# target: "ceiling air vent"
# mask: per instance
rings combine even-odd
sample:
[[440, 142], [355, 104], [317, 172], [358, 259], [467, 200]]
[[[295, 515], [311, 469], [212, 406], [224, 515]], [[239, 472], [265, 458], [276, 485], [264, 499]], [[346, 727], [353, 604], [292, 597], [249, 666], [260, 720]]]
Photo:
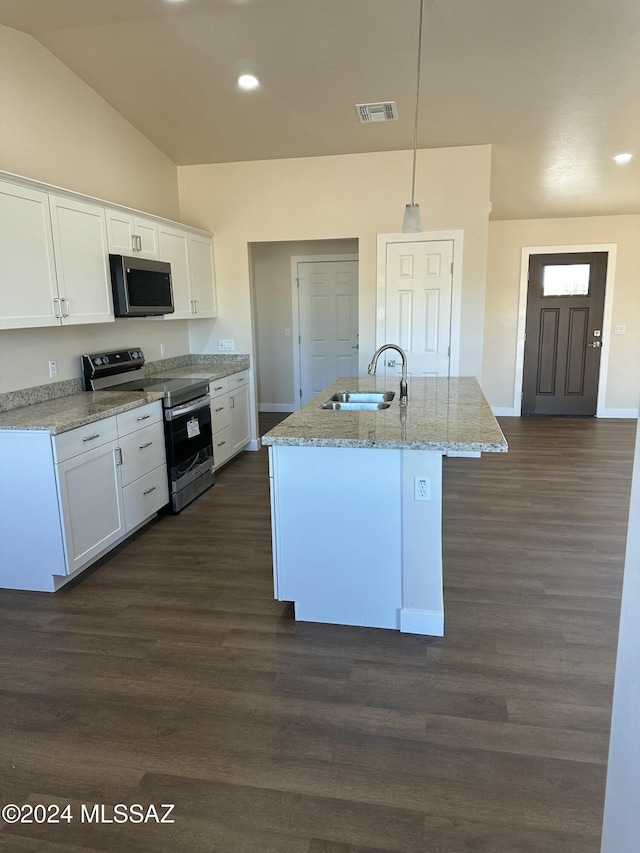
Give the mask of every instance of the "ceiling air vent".
[[361, 123], [365, 123], [398, 120], [397, 108], [395, 101], [388, 101], [382, 102], [363, 104], [357, 104], [356, 107]]

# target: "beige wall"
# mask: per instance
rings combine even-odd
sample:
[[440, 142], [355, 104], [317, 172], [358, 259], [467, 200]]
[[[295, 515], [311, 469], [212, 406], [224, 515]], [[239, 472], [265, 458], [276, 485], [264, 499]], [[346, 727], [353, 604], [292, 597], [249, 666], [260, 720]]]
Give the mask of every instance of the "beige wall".
[[98, 95], [33, 38], [10, 28], [0, 27], [0, 169], [177, 220], [179, 214], [176, 166]]
[[[361, 372], [375, 349], [376, 234], [399, 232], [406, 202], [410, 201], [411, 151], [180, 167], [178, 172], [182, 221], [213, 231], [220, 315], [207, 340], [199, 339], [200, 346], [217, 352], [219, 338], [234, 338], [238, 352], [252, 352], [249, 244], [274, 241], [297, 241], [357, 238], [359, 245], [360, 269], [359, 307], [360, 311]], [[424, 230], [464, 229], [462, 345], [461, 372], [479, 375], [481, 369], [490, 172], [490, 145], [419, 151], [416, 199], [421, 204]]]
[[254, 337], [255, 343], [258, 405], [271, 406], [289, 406], [293, 412], [294, 400], [293, 364], [295, 340], [285, 336], [285, 330], [293, 327], [292, 276], [291, 257], [358, 254], [358, 240], [321, 241], [261, 243], [251, 244], [251, 275], [253, 286]]
[[[640, 389], [640, 239], [640, 215], [564, 219], [502, 221], [490, 222], [485, 324], [485, 344], [483, 364], [483, 388], [491, 406], [498, 408], [513, 408], [521, 257], [523, 247], [588, 245], [593, 244], [617, 244], [617, 255], [611, 328], [602, 329], [610, 345], [605, 402], [605, 409], [612, 413], [635, 413]], [[613, 335], [615, 325], [626, 325], [626, 335]]]
[[[179, 216], [176, 166], [75, 75], [32, 38], [15, 30], [0, 26], [0, 170], [10, 172], [175, 219]], [[189, 351], [188, 322], [137, 321], [123, 319], [110, 324], [44, 329], [8, 330], [0, 332], [0, 393], [49, 382], [48, 360], [58, 362], [58, 380], [80, 376], [78, 356], [84, 352], [128, 345], [142, 345], [148, 358], [159, 358], [159, 342], [166, 343], [167, 355], [178, 355]]]

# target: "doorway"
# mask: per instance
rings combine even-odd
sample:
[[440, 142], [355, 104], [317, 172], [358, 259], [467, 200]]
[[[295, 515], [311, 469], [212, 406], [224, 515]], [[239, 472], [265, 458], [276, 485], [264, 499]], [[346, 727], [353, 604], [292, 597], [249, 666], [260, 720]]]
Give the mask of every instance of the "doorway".
[[544, 415], [602, 417], [610, 414], [605, 405], [609, 350], [609, 334], [613, 320], [613, 296], [617, 246], [613, 244], [576, 245], [528, 247], [522, 249], [513, 415]]
[[343, 258], [357, 261], [359, 253], [358, 238], [335, 238], [337, 239], [258, 242], [249, 244], [252, 320], [258, 412], [292, 414], [300, 405], [299, 341], [298, 298], [295, 285], [297, 262], [326, 261]]
[[597, 405], [607, 263], [607, 252], [543, 254], [529, 256], [529, 266], [522, 400], [522, 415], [595, 416]]

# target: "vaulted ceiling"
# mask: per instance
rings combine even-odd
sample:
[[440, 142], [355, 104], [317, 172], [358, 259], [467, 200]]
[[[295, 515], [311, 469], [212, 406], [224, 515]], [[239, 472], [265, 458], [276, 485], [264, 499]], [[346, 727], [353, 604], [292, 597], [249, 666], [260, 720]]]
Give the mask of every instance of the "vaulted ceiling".
[[[179, 165], [407, 149], [413, 146], [419, 0], [183, 0], [1, 0], [0, 23], [30, 33]], [[419, 148], [493, 144], [492, 217], [497, 219], [640, 213], [640, 2], [636, 0], [425, 0], [425, 12], [419, 135]], [[361, 125], [354, 104], [395, 99], [399, 120]], [[250, 93], [236, 89], [236, 77], [247, 70], [256, 74], [263, 85]], [[611, 157], [626, 150], [637, 155], [627, 166], [618, 166]]]

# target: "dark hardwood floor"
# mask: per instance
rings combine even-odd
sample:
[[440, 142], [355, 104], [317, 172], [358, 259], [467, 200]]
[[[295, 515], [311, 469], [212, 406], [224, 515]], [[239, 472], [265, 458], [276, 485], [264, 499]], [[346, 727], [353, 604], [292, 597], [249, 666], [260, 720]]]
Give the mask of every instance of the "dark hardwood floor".
[[[290, 606], [272, 600], [270, 520], [266, 450], [244, 454], [219, 473], [217, 485], [177, 516], [164, 515], [111, 555], [79, 582], [54, 595], [0, 591], [0, 799], [2, 803], [71, 805], [72, 822], [0, 825], [0, 849], [9, 851], [177, 853], [598, 853], [635, 421], [502, 419], [510, 453], [444, 461], [444, 511], [446, 636], [440, 640], [380, 630], [295, 623]], [[80, 806], [106, 803], [106, 818], [115, 804], [175, 804], [172, 824], [86, 823]]]

